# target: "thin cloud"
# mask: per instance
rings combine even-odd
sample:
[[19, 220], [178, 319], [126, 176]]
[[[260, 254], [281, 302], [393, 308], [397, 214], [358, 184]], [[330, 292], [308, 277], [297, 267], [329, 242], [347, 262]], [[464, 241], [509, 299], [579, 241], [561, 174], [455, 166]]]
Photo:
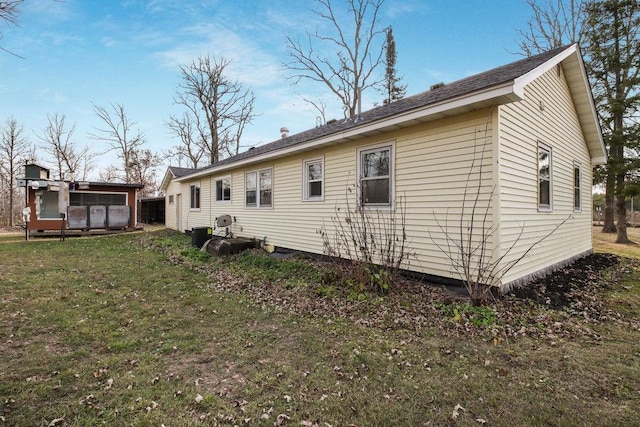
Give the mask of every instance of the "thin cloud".
[[23, 3], [22, 8], [24, 14], [33, 15], [43, 15], [46, 17], [46, 21], [50, 24], [56, 21], [67, 21], [74, 17], [75, 14], [73, 2], [69, 1], [64, 2], [48, 0], [31, 0]]
[[207, 38], [198, 40], [195, 36], [193, 41], [182, 44], [171, 49], [155, 53], [154, 55], [160, 62], [161, 66], [176, 69], [181, 65], [188, 64], [199, 56], [210, 55], [219, 58], [223, 57], [233, 62], [229, 68], [233, 77], [241, 82], [253, 86], [271, 85], [275, 82], [280, 82], [283, 78], [279, 59], [263, 51], [253, 40], [244, 38], [227, 29], [218, 27], [212, 24], [207, 25], [203, 24], [189, 28], [187, 32], [198, 36], [207, 34]]
[[408, 0], [393, 0], [384, 4], [382, 11], [385, 17], [392, 19], [396, 19], [405, 16], [411, 16], [416, 14], [427, 13], [429, 9], [429, 5], [428, 2], [419, 2]]
[[63, 104], [67, 101], [67, 97], [62, 93], [54, 89], [48, 88], [43, 88], [34, 98], [39, 101], [43, 101], [47, 104], [59, 105]]

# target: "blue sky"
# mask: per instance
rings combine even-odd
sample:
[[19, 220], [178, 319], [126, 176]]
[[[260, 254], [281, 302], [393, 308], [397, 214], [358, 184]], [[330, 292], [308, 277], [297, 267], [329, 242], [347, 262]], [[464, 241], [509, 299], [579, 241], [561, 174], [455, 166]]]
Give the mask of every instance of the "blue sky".
[[[324, 86], [309, 83], [293, 86], [281, 64], [287, 61], [285, 35], [301, 36], [321, 25], [311, 12], [313, 0], [61, 0], [25, 0], [21, 8], [18, 28], [0, 23], [4, 38], [0, 39], [0, 46], [26, 59], [0, 52], [0, 122], [12, 116], [24, 125], [28, 137], [36, 144], [47, 123], [47, 114], [65, 114], [68, 123], [77, 123], [74, 139], [78, 145], [88, 144], [100, 152], [104, 147], [87, 136], [102, 124], [94, 113], [92, 104], [107, 106], [111, 103], [122, 103], [130, 117], [146, 135], [147, 147], [158, 153], [178, 144], [163, 124], [170, 115], [178, 111], [173, 99], [179, 80], [179, 66], [205, 54], [232, 60], [228, 75], [256, 93], [255, 112], [260, 115], [246, 129], [242, 144], [246, 148], [279, 139], [279, 128], [286, 125], [293, 134], [314, 127], [317, 113], [301, 99], [326, 94]], [[382, 9], [381, 24], [393, 26], [398, 56], [397, 68], [409, 95], [424, 91], [438, 81], [450, 82], [522, 58], [517, 55], [517, 28], [525, 28], [530, 12], [524, 0], [387, 0]], [[370, 91], [364, 95], [363, 109], [371, 108], [382, 96]], [[326, 119], [343, 117], [339, 106], [331, 105]], [[117, 160], [106, 154], [96, 162], [99, 168]], [[337, 9], [342, 0], [333, 0]]]

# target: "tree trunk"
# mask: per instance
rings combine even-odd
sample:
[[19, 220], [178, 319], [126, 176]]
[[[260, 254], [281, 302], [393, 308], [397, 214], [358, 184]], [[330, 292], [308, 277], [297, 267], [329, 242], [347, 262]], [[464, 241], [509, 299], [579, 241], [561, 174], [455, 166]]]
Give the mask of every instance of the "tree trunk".
[[615, 191], [615, 175], [613, 174], [611, 165], [609, 165], [607, 171], [605, 191], [606, 191], [605, 196], [604, 223], [602, 231], [604, 233], [616, 233], [616, 227], [614, 222], [615, 212], [615, 199], [614, 195]]
[[[13, 182], [9, 182], [9, 214], [8, 212], [9, 218], [9, 224], [12, 228], [15, 224], [15, 221], [13, 209], [14, 203], [14, 193]], [[25, 186], [25, 190], [26, 192], [26, 188]]]
[[[627, 234], [626, 202], [625, 195], [618, 193], [615, 198], [616, 198], [616, 206], [617, 228], [617, 232], [616, 243], [628, 244], [630, 241]], [[618, 185], [624, 185], [624, 175], [617, 177]]]

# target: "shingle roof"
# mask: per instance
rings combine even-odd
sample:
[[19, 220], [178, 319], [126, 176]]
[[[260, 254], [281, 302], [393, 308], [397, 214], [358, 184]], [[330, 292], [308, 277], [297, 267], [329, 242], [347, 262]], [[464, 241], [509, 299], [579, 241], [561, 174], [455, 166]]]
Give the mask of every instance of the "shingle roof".
[[201, 169], [186, 168], [170, 166], [169, 169], [174, 176], [174, 177], [179, 178], [188, 175], [197, 171]]
[[370, 123], [390, 118], [394, 116], [447, 101], [502, 85], [519, 77], [533, 70], [567, 48], [568, 46], [558, 48], [474, 75], [442, 86], [434, 89], [401, 99], [392, 103], [380, 106], [361, 113], [356, 121], [346, 119], [330, 121], [326, 124], [248, 150], [244, 152], [220, 161], [213, 165], [197, 170], [202, 171], [233, 163], [263, 154], [283, 149], [334, 134], [357, 128]]

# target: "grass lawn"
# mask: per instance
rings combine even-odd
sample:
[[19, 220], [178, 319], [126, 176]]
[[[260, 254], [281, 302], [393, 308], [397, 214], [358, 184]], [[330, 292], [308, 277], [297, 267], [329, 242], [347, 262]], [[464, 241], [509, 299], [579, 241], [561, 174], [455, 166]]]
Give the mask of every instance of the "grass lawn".
[[[450, 425], [536, 426], [543, 425], [640, 425], [640, 266], [628, 260], [593, 278], [602, 291], [585, 295], [586, 300], [565, 309], [554, 309], [529, 300], [510, 299], [493, 307], [473, 308], [460, 301], [443, 298], [441, 290], [418, 293], [413, 299], [354, 292], [343, 293], [331, 280], [334, 272], [299, 260], [281, 261], [250, 254], [219, 261], [188, 247], [190, 238], [163, 230], [143, 233], [59, 240], [37, 238], [25, 243], [20, 235], [0, 235], [0, 426], [191, 425], [391, 426]], [[594, 237], [598, 249], [640, 257], [640, 251], [605, 242], [603, 235]], [[583, 308], [597, 306], [598, 318]]]
[[636, 258], [640, 259], [640, 228], [634, 227], [627, 227], [627, 233], [629, 238], [633, 243], [628, 245], [615, 243], [616, 234], [604, 233], [601, 232], [603, 226], [594, 226], [592, 231], [594, 248], [596, 252], [604, 252], [613, 253], [622, 256]]

